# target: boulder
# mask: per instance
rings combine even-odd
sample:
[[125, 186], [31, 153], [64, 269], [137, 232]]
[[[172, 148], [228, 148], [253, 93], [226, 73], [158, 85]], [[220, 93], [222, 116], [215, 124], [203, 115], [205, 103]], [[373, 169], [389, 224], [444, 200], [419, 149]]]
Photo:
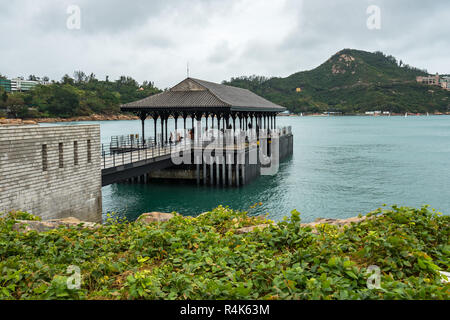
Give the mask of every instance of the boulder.
[[174, 217], [174, 214], [158, 212], [153, 212], [149, 213], [145, 213], [140, 216], [136, 221], [142, 223], [146, 224], [164, 222], [168, 221]]
[[346, 219], [339, 219], [323, 218], [319, 218], [314, 221], [314, 222], [310, 223], [302, 224], [302, 226], [307, 227], [307, 226], [311, 227], [315, 227], [318, 225], [324, 224], [335, 225], [341, 227], [345, 225], [350, 225], [353, 223], [358, 223], [363, 221], [367, 218], [364, 216], [360, 218], [358, 217], [354, 217]]
[[23, 123], [25, 125], [37, 125], [37, 122], [32, 120], [24, 120]]
[[23, 233], [26, 233], [30, 231], [45, 232], [50, 230], [59, 228], [61, 226], [68, 227], [66, 228], [81, 226], [84, 228], [92, 229], [96, 229], [102, 226], [98, 224], [91, 222], [80, 221], [79, 219], [72, 217], [61, 219], [55, 219], [44, 221], [40, 221], [18, 220], [13, 226], [13, 230]]
[[314, 230], [312, 232], [316, 234], [318, 233], [316, 229], [316, 227], [323, 224], [327, 224], [336, 226], [340, 228], [351, 225], [353, 223], [359, 223], [367, 219], [367, 218], [368, 217], [365, 216], [361, 217], [355, 217], [344, 219], [321, 218], [316, 219], [314, 222], [309, 223], [301, 224], [302, 227], [310, 227]]

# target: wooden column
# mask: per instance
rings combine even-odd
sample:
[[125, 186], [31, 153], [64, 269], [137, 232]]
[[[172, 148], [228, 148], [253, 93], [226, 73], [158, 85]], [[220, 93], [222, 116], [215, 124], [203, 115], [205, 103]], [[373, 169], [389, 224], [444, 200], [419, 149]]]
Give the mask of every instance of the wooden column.
[[148, 114], [145, 112], [141, 112], [140, 117], [142, 124], [142, 146], [146, 145], [145, 144], [145, 119], [146, 119]]
[[158, 117], [155, 113], [153, 116], [154, 122], [154, 141], [156, 145], [157, 142], [157, 121]]
[[169, 115], [166, 115], [165, 120], [165, 142], [167, 145], [168, 141], [168, 119]]
[[161, 115], [161, 142], [160, 140], [162, 146], [163, 144], [164, 146], [164, 117], [165, 116]]

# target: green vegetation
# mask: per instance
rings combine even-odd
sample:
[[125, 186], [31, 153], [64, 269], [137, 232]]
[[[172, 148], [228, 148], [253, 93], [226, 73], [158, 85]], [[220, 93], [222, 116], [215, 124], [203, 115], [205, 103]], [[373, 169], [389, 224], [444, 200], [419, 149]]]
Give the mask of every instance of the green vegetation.
[[[306, 112], [310, 113], [325, 112], [362, 113], [369, 111], [390, 111], [396, 113], [412, 112], [416, 113], [437, 112], [450, 112], [450, 92], [437, 86], [429, 86], [416, 83], [416, 77], [428, 75], [426, 71], [414, 68], [391, 56], [387, 56], [380, 52], [371, 53], [357, 50], [346, 49], [339, 52], [317, 68], [309, 71], [299, 72], [285, 78], [268, 78], [257, 76], [233, 78], [225, 84], [246, 88], [274, 102], [284, 106], [295, 113]], [[300, 88], [302, 92], [296, 92], [296, 88]]]
[[[427, 75], [426, 70], [419, 70], [380, 52], [373, 53], [350, 49], [346, 49], [339, 52], [317, 68], [309, 71], [299, 72], [285, 78], [269, 78], [258, 76], [233, 78], [223, 83], [248, 89], [274, 102], [287, 107], [291, 111], [296, 113], [341, 112], [347, 114], [362, 113], [375, 110], [402, 113], [406, 112], [419, 113], [450, 112], [450, 92], [437, 86], [429, 86], [416, 83], [416, 77]], [[6, 94], [6, 99], [0, 99], [0, 110], [8, 107], [10, 116], [19, 118], [88, 116], [94, 114], [119, 114], [119, 105], [141, 99], [161, 91], [150, 82], [146, 81], [141, 85], [131, 78], [123, 76], [118, 80], [110, 82], [108, 78], [104, 81], [97, 80], [94, 74], [87, 75], [81, 71], [76, 71], [73, 79], [66, 74], [60, 82], [55, 82], [47, 86], [39, 86], [30, 92], [22, 93]], [[36, 76], [30, 75], [28, 79], [37, 80]], [[297, 87], [302, 92], [296, 92]]]
[[[7, 99], [0, 99], [0, 109], [8, 107], [10, 116], [18, 118], [59, 117], [65, 118], [79, 116], [88, 116], [94, 114], [118, 114], [120, 111], [120, 105], [126, 103], [144, 98], [153, 94], [160, 92], [160, 90], [154, 86], [152, 82], [144, 81], [144, 84], [140, 84], [132, 78], [123, 76], [116, 81], [110, 82], [108, 78], [104, 81], [100, 81], [92, 74], [88, 76], [82, 72], [79, 71], [74, 73], [75, 79], [65, 75], [60, 82], [56, 82], [49, 85], [40, 85], [28, 92], [7, 94]], [[36, 76], [30, 76], [29, 79], [36, 79]]]
[[[369, 219], [341, 230], [329, 225], [320, 225], [316, 231], [301, 225], [299, 213], [294, 211], [291, 218], [263, 230], [239, 235], [232, 231], [237, 228], [261, 223], [260, 219], [221, 207], [197, 218], [185, 218], [178, 216], [167, 222], [150, 225], [138, 223], [119, 223], [112, 221], [96, 230], [84, 229], [80, 227], [53, 230], [45, 233], [19, 233], [12, 228], [17, 219], [34, 218], [26, 213], [13, 213], [0, 220], [0, 299], [450, 299], [450, 285], [443, 283], [437, 270], [448, 270], [450, 262], [450, 217], [437, 214], [427, 208], [417, 209], [394, 206], [391, 210], [380, 209], [368, 214]], [[67, 289], [68, 265], [80, 266], [83, 280], [80, 289]], [[381, 289], [367, 288], [367, 268], [376, 264], [381, 270]]]

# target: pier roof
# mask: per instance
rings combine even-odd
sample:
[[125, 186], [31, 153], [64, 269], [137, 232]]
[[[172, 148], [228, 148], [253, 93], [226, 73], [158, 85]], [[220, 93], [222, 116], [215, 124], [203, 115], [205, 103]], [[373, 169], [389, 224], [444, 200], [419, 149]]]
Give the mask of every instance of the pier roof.
[[125, 104], [121, 106], [121, 111], [145, 111], [145, 112], [170, 110], [171, 111], [177, 110], [181, 111], [186, 110], [192, 111], [196, 110], [201, 111], [214, 111], [219, 109], [230, 112], [282, 112], [287, 109], [275, 104], [253, 93], [249, 90], [206, 81], [192, 78], [187, 78], [169, 90], [155, 95], [150, 96], [141, 100]]

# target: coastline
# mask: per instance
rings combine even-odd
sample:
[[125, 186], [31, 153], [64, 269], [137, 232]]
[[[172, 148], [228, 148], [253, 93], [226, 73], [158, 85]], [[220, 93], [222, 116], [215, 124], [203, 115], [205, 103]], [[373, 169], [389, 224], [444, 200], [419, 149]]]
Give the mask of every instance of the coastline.
[[[94, 114], [89, 116], [81, 116], [66, 118], [42, 118], [20, 119], [8, 119], [0, 118], [0, 125], [35, 125], [39, 123], [56, 123], [71, 122], [94, 121], [107, 121], [130, 120], [139, 120], [139, 117], [132, 115], [121, 114], [115, 115], [106, 115]], [[277, 116], [284, 117], [352, 117], [356, 116], [369, 117], [390, 117], [387, 115], [377, 115], [355, 114], [349, 114], [341, 115], [331, 114], [333, 115], [314, 113], [316, 114], [305, 114], [301, 115], [297, 114], [280, 114]], [[449, 116], [450, 112], [445, 113], [437, 113], [429, 114], [429, 116]], [[427, 116], [427, 114], [408, 113], [408, 116]], [[404, 117], [405, 114], [392, 113], [390, 116]]]
[[[353, 116], [374, 117], [387, 117], [391, 116], [404, 117], [406, 113], [393, 113], [389, 115], [377, 114], [371, 115], [373, 114], [331, 114], [316, 113], [312, 114], [302, 114], [304, 115], [296, 114], [280, 114], [277, 116], [284, 117], [349, 117]], [[418, 113], [409, 113], [408, 111], [407, 115], [410, 116], [446, 116], [450, 115], [450, 112], [444, 113], [438, 113], [440, 112], [429, 114], [430, 115]]]
[[39, 123], [53, 123], [70, 122], [93, 121], [106, 121], [129, 120], [139, 120], [139, 117], [131, 115], [126, 115], [122, 114], [116, 115], [101, 115], [95, 114], [90, 116], [82, 116], [66, 118], [43, 118], [21, 119], [0, 119], [0, 125], [35, 125]]

